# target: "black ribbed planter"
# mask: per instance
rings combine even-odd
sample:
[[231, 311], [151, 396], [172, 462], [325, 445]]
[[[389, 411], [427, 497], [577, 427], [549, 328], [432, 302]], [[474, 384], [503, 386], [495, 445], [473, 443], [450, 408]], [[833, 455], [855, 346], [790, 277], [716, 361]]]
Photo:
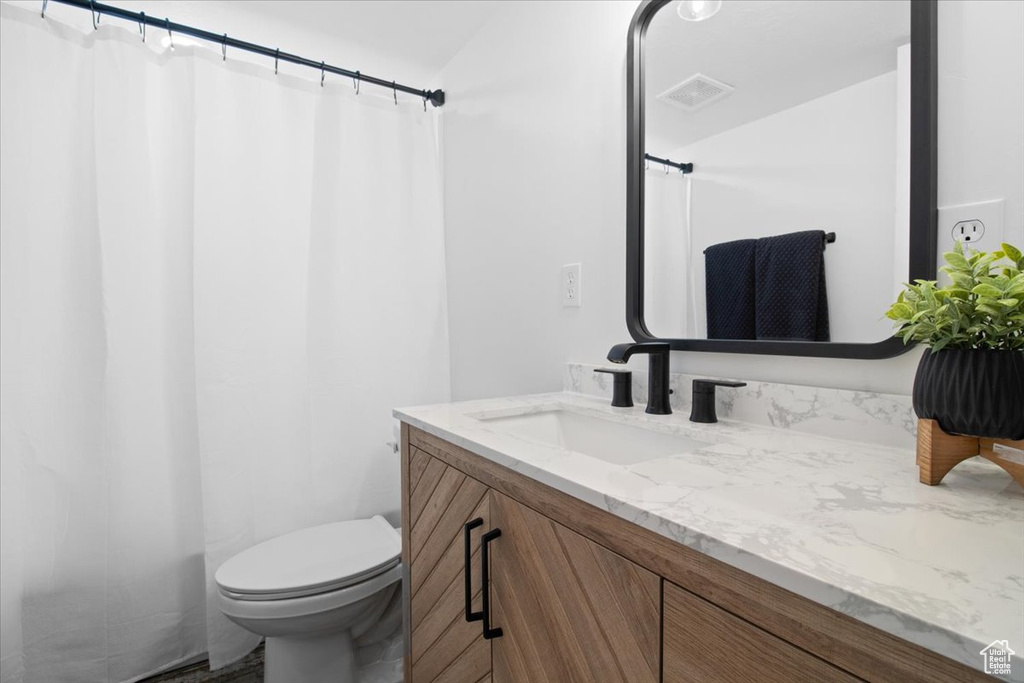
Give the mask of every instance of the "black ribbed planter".
[[1024, 352], [1011, 350], [967, 349], [944, 349], [934, 354], [929, 348], [922, 356], [916, 376], [913, 391], [913, 404], [917, 417], [936, 420], [945, 433], [1004, 439], [1024, 439]]

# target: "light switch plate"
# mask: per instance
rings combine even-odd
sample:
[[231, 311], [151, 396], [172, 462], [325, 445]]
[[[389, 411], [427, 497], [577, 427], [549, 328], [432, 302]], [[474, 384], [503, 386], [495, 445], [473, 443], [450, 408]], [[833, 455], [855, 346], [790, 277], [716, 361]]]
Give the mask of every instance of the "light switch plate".
[[561, 276], [561, 295], [563, 307], [581, 307], [582, 286], [581, 275], [581, 263], [563, 265]]

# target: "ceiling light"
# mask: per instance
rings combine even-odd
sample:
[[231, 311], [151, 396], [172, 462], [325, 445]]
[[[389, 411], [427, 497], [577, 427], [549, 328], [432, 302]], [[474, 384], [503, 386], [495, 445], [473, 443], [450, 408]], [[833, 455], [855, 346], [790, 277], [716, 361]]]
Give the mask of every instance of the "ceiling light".
[[679, 17], [688, 21], [701, 21], [710, 18], [720, 10], [722, 4], [722, 0], [682, 0], [679, 4], [677, 10]]

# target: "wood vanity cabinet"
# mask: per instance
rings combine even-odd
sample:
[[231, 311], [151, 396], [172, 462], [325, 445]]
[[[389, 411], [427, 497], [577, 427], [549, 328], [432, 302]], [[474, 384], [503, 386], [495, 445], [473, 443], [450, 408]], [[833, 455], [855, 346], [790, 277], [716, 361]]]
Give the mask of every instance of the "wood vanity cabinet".
[[[489, 491], [483, 484], [441, 461], [415, 449], [408, 460], [408, 478], [403, 477], [403, 560], [410, 570], [406, 577], [409, 614], [407, 633], [406, 672], [412, 671], [412, 680], [463, 683], [487, 680], [491, 669], [491, 649], [489, 641], [483, 639], [479, 622], [465, 621], [465, 534], [469, 532], [471, 553], [469, 567], [477, 567], [471, 599], [473, 610], [481, 610], [480, 542], [483, 532], [490, 528]], [[465, 525], [477, 518], [483, 523], [467, 530]]]
[[791, 593], [415, 428], [402, 424], [402, 519], [406, 636], [405, 682], [410, 683], [585, 683], [689, 683], [867, 681], [938, 683], [990, 680], [977, 671]]
[[[658, 683], [660, 660], [660, 577], [503, 495], [436, 458], [414, 448], [408, 462], [408, 539], [411, 635], [407, 662], [412, 681], [433, 681], [513, 683], [517, 681], [600, 681], [631, 683]], [[484, 618], [466, 621], [466, 570], [470, 576], [470, 612], [483, 614], [483, 578], [482, 551], [484, 534], [498, 528], [502, 534], [491, 541], [489, 624], [501, 624], [501, 638], [484, 638]]]
[[491, 491], [491, 524], [502, 532], [491, 553], [491, 591], [494, 599], [493, 620], [502, 630], [502, 637], [491, 640], [494, 683], [515, 683], [523, 681], [638, 683], [658, 683], [660, 664], [660, 598], [661, 580], [658, 576], [502, 494]]
[[738, 681], [790, 681], [803, 683], [854, 682], [859, 680], [699, 597], [666, 581], [664, 596], [664, 681], [675, 683], [698, 681], [705, 683], [734, 683]]

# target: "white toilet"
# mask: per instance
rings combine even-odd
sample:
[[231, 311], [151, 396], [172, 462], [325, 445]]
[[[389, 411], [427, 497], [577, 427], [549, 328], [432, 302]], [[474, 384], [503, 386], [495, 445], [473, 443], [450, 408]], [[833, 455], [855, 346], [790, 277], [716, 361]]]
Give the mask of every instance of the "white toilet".
[[215, 573], [221, 610], [228, 618], [249, 631], [265, 637], [265, 683], [342, 683], [354, 680], [353, 640], [388, 635], [383, 631], [396, 627], [401, 615], [399, 583], [401, 543], [400, 533], [379, 515], [369, 519], [332, 523], [297, 531], [260, 543], [225, 562]]

